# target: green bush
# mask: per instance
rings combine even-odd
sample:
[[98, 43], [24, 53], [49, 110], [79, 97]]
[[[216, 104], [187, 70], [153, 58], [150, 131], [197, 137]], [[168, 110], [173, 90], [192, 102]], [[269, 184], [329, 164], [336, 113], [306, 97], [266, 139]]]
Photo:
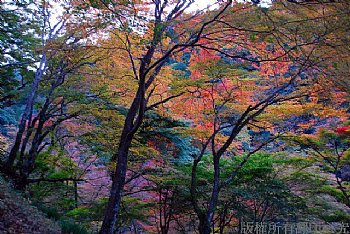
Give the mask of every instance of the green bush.
[[61, 220], [60, 222], [63, 234], [86, 234], [90, 233], [86, 230], [86, 228], [80, 225], [69, 220]]
[[334, 213], [322, 216], [323, 219], [327, 222], [340, 222], [349, 223], [350, 221], [350, 215], [341, 210], [336, 210]]
[[38, 203], [34, 203], [35, 206], [42, 212], [46, 214], [48, 218], [56, 220], [59, 220], [61, 216], [57, 210], [56, 208], [49, 207], [42, 205]]

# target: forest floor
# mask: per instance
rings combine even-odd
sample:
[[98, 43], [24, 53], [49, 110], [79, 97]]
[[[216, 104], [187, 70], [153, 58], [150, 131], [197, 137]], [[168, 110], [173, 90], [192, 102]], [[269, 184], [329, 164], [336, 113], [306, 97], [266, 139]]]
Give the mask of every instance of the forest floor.
[[28, 233], [33, 234], [57, 234], [61, 233], [61, 229], [58, 223], [47, 218], [44, 213], [40, 212], [37, 208], [32, 205], [31, 204], [30, 200], [24, 198], [20, 193], [15, 191], [9, 183], [0, 175], [0, 233], [13, 234], [24, 234]]

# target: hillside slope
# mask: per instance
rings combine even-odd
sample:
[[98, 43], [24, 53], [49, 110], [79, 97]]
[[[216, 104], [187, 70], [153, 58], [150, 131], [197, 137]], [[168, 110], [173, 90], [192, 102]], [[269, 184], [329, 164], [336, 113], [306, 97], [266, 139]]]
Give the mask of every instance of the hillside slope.
[[21, 233], [26, 234], [47, 234], [58, 234], [62, 232], [58, 224], [53, 221], [49, 219], [41, 212], [37, 208], [30, 205], [29, 201], [23, 198], [20, 194], [16, 193], [6, 181], [0, 175], [0, 233], [13, 234], [17, 234]]

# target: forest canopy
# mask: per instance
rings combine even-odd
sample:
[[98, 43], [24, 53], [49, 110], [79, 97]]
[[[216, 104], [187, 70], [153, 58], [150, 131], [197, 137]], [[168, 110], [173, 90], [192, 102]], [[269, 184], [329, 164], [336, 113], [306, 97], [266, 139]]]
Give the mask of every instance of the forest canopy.
[[[350, 2], [346, 0], [272, 0], [268, 2], [228, 0], [207, 2], [192, 0], [60, 0], [18, 0], [0, 2], [0, 182], [5, 181], [59, 226], [56, 233], [201, 233], [250, 233], [246, 224], [251, 224], [255, 233], [260, 224], [270, 228], [260, 233], [270, 233], [272, 227], [286, 229], [286, 225], [308, 224], [325, 225], [332, 230], [348, 234], [350, 219], [350, 84], [349, 80], [350, 44]], [[9, 222], [10, 209], [0, 205], [0, 232], [20, 234], [19, 227], [24, 220], [12, 215], [16, 222]]]

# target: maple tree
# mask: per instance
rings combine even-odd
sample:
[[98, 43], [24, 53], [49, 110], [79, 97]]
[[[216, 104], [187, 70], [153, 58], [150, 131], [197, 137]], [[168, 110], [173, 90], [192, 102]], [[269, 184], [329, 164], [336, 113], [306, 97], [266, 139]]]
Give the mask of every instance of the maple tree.
[[[315, 67], [314, 61], [310, 57], [314, 53], [309, 48], [310, 45], [314, 45], [313, 39], [305, 38], [307, 40], [302, 40], [287, 42], [289, 47], [286, 48], [285, 44], [269, 44], [261, 43], [262, 46], [255, 45], [250, 49], [251, 44], [245, 40], [244, 44], [235, 38], [230, 40], [228, 45], [225, 38], [230, 37], [230, 33], [240, 31], [235, 36], [241, 32], [246, 30], [243, 27], [235, 26], [227, 21], [221, 21], [227, 28], [224, 35], [218, 39], [212, 38], [210, 45], [199, 45], [204, 50], [211, 50], [231, 58], [238, 58], [259, 63], [260, 72], [268, 79], [274, 79], [271, 83], [265, 81], [265, 90], [269, 90], [271, 96], [267, 95], [262, 91], [257, 102], [254, 106], [254, 97], [246, 102], [247, 109], [243, 109], [243, 113], [232, 123], [226, 121], [221, 112], [226, 113], [227, 107], [225, 111], [220, 111], [220, 101], [214, 96], [219, 94], [223, 95], [224, 91], [218, 91], [212, 88], [210, 94], [210, 88], [197, 87], [195, 93], [196, 97], [200, 96], [203, 99], [196, 99], [201, 103], [193, 108], [194, 112], [189, 115], [198, 118], [198, 116], [206, 118], [198, 120], [199, 125], [204, 126], [204, 133], [211, 133], [206, 140], [204, 140], [201, 152], [194, 160], [192, 172], [192, 182], [191, 189], [193, 205], [200, 222], [199, 227], [200, 233], [209, 233], [220, 191], [224, 187], [233, 179], [248, 160], [250, 156], [270, 141], [269, 139], [247, 153], [244, 161], [233, 171], [231, 175], [226, 181], [220, 182], [220, 159], [224, 156], [242, 128], [248, 125], [267, 110], [269, 106], [277, 106], [276, 104], [297, 98], [312, 94], [304, 91], [301, 85], [305, 86], [305, 80], [300, 79], [302, 73]], [[200, 208], [196, 190], [196, 173], [198, 165], [208, 148], [210, 149], [213, 156], [214, 178], [212, 192], [206, 208]], [[271, 40], [285, 40], [284, 35], [279, 35], [279, 31], [284, 29], [283, 26], [279, 29], [275, 29], [260, 31], [250, 28], [245, 31], [256, 33], [252, 41], [265, 40], [269, 40], [269, 33], [272, 33], [275, 38]], [[243, 44], [245, 49], [261, 59], [254, 59], [251, 57], [243, 57], [235, 50], [229, 50], [227, 47], [235, 43]], [[199, 66], [192, 74], [194, 79], [203, 76], [203, 72], [201, 75], [202, 62], [207, 59], [211, 61], [216, 58], [214, 54], [207, 56], [202, 52], [199, 57]], [[233, 95], [230, 99], [224, 99], [224, 105], [235, 99], [242, 105], [245, 101]], [[224, 139], [217, 137], [222, 134], [224, 128], [229, 128], [228, 138]], [[219, 74], [216, 73], [217, 77], [212, 77], [212, 81], [216, 79], [218, 83], [223, 83], [223, 86], [227, 85]], [[307, 54], [300, 54], [296, 53], [295, 49], [299, 49]], [[294, 67], [300, 65], [299, 70], [294, 68], [294, 75], [292, 68], [292, 63]], [[220, 45], [224, 40], [225, 46]], [[274, 30], [277, 30], [276, 35], [274, 35]], [[250, 93], [245, 93], [246, 98]], [[261, 39], [257, 38], [261, 33]], [[292, 33], [287, 36], [293, 37]], [[259, 51], [254, 49], [259, 47]], [[303, 56], [305, 60], [300, 60]], [[207, 71], [211, 68], [207, 66]], [[226, 91], [231, 89], [226, 87]], [[293, 24], [292, 20], [289, 24]], [[218, 143], [221, 139], [222, 143]], [[300, 85], [301, 88], [296, 88]]]
[[[216, 232], [225, 233], [238, 224], [240, 218], [262, 221], [278, 217], [286, 221], [291, 217], [286, 214], [302, 207], [288, 207], [290, 199], [299, 201], [291, 182], [277, 175], [277, 168], [289, 169], [292, 160], [280, 163], [277, 151], [286, 151], [294, 157], [302, 152], [294, 145], [285, 145], [290, 140], [285, 133], [295, 134], [295, 141], [322, 156], [320, 161], [335, 174], [337, 196], [348, 205], [349, 195], [345, 181], [347, 164], [347, 145], [348, 126], [344, 125], [348, 117], [348, 84], [346, 76], [348, 57], [348, 2], [344, 0], [338, 2], [277, 0], [265, 7], [258, 2], [221, 1], [196, 12], [189, 11], [195, 1], [178, 0], [132, 1], [118, 1], [108, 0], [86, 1], [66, 1], [56, 21], [51, 17], [57, 1], [41, 1], [32, 5], [37, 7], [38, 27], [33, 35], [42, 42], [29, 50], [29, 58], [23, 58], [25, 63], [40, 62], [27, 69], [12, 48], [6, 51], [13, 55], [13, 60], [5, 56], [1, 57], [0, 68], [12, 67], [8, 72], [2, 69], [0, 75], [6, 76], [5, 91], [0, 91], [1, 107], [5, 111], [11, 109], [16, 95], [25, 97], [25, 105], [12, 146], [6, 143], [3, 147], [11, 146], [9, 154], [5, 150], [0, 153], [6, 157], [2, 170], [15, 178], [18, 186], [29, 191], [38, 200], [48, 200], [64, 220], [72, 219], [100, 233], [110, 233], [142, 230], [152, 233], [192, 232], [207, 233]], [[22, 73], [26, 88], [22, 90], [15, 76], [16, 71]], [[4, 16], [8, 22], [18, 21], [17, 14]], [[320, 133], [320, 128], [334, 130], [338, 134]], [[28, 41], [31, 47], [32, 41], [12, 33], [10, 37]], [[6, 38], [0, 37], [1, 45], [12, 45]], [[29, 49], [20, 42], [20, 51]], [[340, 153], [339, 146], [345, 147]]]
[[[150, 42], [145, 45], [141, 45], [141, 57], [140, 61], [136, 61], [133, 52], [133, 46], [131, 38], [133, 34], [133, 24], [130, 25], [129, 19], [120, 14], [119, 10], [125, 8], [129, 15], [142, 15], [142, 10], [147, 14], [147, 9], [142, 9], [142, 5], [136, 3], [128, 2], [121, 4], [111, 1], [101, 1], [99, 5], [110, 10], [121, 24], [122, 28], [119, 30], [123, 37], [118, 36], [122, 41], [124, 46], [123, 50], [127, 52], [129, 56], [131, 68], [133, 72], [133, 78], [137, 80], [137, 90], [126, 116], [116, 155], [117, 164], [113, 178], [111, 194], [100, 233], [113, 233], [116, 222], [126, 175], [129, 149], [133, 138], [136, 132], [142, 124], [146, 110], [151, 107], [155, 107], [179, 95], [174, 95], [151, 105], [147, 107], [147, 103], [154, 91], [151, 86], [160, 72], [166, 61], [172, 53], [177, 53], [198, 42], [204, 30], [211, 23], [223, 13], [229, 6], [231, 2], [226, 3], [221, 9], [204, 24], [199, 24], [198, 29], [192, 34], [183, 29], [184, 34], [177, 32], [181, 36], [176, 40], [181, 40], [181, 43], [176, 43], [174, 39], [169, 38], [167, 45], [163, 49], [163, 38], [166, 34], [167, 29], [178, 21], [186, 9], [190, 6], [192, 2], [182, 1], [175, 1], [174, 3], [166, 1], [159, 1], [153, 2], [152, 11], [153, 16], [148, 23], [147, 19], [144, 23], [140, 20], [139, 26], [149, 27], [148, 32], [144, 38]], [[165, 9], [170, 6], [170, 10]]]
[[[147, 102], [152, 100], [152, 96], [157, 89], [150, 87], [161, 72], [167, 58], [174, 53], [179, 52], [188, 47], [199, 48], [203, 51], [215, 51], [219, 55], [214, 55], [211, 59], [221, 55], [234, 59], [239, 59], [253, 63], [268, 64], [260, 69], [267, 78], [274, 76], [277, 89], [260, 102], [250, 101], [256, 105], [247, 105], [248, 109], [241, 105], [242, 110], [246, 110], [237, 123], [229, 138], [218, 151], [217, 165], [221, 157], [231, 144], [242, 128], [263, 112], [268, 106], [296, 97], [282, 97], [282, 93], [300, 80], [299, 76], [302, 72], [315, 65], [309, 57], [314, 52], [308, 48], [315, 43], [315, 39], [306, 37], [295, 41], [285, 37], [283, 33], [274, 28], [270, 21], [264, 22], [265, 18], [260, 20], [266, 24], [255, 24], [246, 28], [235, 26], [229, 23], [230, 17], [235, 14], [224, 14], [230, 5], [230, 1], [218, 10], [213, 12], [213, 18], [202, 25], [199, 21], [193, 20], [199, 27], [199, 31], [194, 30], [191, 38], [186, 38], [187, 33], [179, 33], [176, 29], [183, 29], [183, 24], [176, 24], [175, 31], [180, 37], [176, 39], [185, 42], [172, 44], [173, 38], [167, 36], [165, 24], [169, 28], [175, 18], [168, 17], [162, 22], [162, 15], [168, 2], [154, 2], [154, 21], [143, 21], [137, 17], [151, 8], [147, 7], [143, 9], [141, 4], [130, 2], [126, 2], [122, 4], [101, 1], [95, 6], [102, 10], [109, 11], [124, 26], [113, 33], [121, 46], [116, 48], [131, 59], [126, 64], [131, 72], [130, 76], [135, 78], [136, 96], [130, 99], [131, 104], [127, 114], [118, 145], [118, 150], [114, 157], [117, 161], [109, 203], [101, 231], [103, 233], [112, 232], [116, 221], [127, 168], [127, 157], [133, 137], [141, 125], [147, 108]], [[247, 10], [243, 8], [244, 4], [236, 4], [232, 9], [233, 13], [242, 15], [241, 19], [250, 18], [250, 8], [258, 15], [265, 15], [257, 12], [257, 8], [249, 4]], [[200, 224], [205, 234], [210, 229], [209, 224], [214, 212], [217, 195], [213, 195], [211, 207], [205, 220]], [[304, 58], [296, 61], [302, 66], [297, 70], [289, 71], [290, 78], [281, 77], [286, 71], [296, 56]], [[178, 10], [181, 14], [188, 5], [184, 2], [180, 1], [176, 7], [169, 11], [170, 16], [180, 17]], [[207, 101], [211, 94], [201, 87], [207, 94], [200, 96], [201, 100], [208, 103], [201, 103], [201, 109], [204, 113], [213, 102]], [[146, 45], [137, 42], [137, 35], [134, 31], [148, 26], [144, 35]], [[199, 125], [206, 125], [207, 129], [214, 125], [213, 139], [218, 133], [214, 122], [206, 120], [198, 120]], [[254, 42], [265, 40], [263, 39], [275, 38], [277, 45], [269, 45], [262, 43], [260, 47]], [[153, 108], [160, 104], [164, 104], [179, 95], [174, 95], [150, 105]], [[125, 16], [120, 14], [122, 10], [135, 17], [135, 23], [131, 24]], [[215, 32], [217, 25], [225, 25], [224, 33]], [[233, 97], [223, 97], [224, 103], [238, 97], [229, 92]], [[167, 45], [160, 44], [163, 40], [161, 34], [166, 34]], [[217, 180], [213, 190], [219, 191]], [[195, 95], [197, 90], [186, 90]], [[251, 54], [244, 54], [244, 49], [250, 51]], [[281, 50], [276, 50], [272, 46], [279, 46]], [[208, 28], [209, 22], [215, 26]], [[193, 77], [200, 71], [195, 70]], [[251, 34], [251, 40], [245, 39]], [[303, 55], [296, 51], [298, 47]], [[222, 43], [229, 43], [223, 48]], [[287, 48], [283, 43], [289, 43]], [[235, 49], [220, 49], [230, 47]], [[142, 57], [136, 61], [136, 57]], [[283, 74], [278, 77], [277, 73]], [[256, 60], [255, 56], [261, 58]], [[231, 40], [234, 35], [235, 40]], [[225, 83], [221, 88], [225, 88]], [[206, 37], [201, 38], [202, 34]], [[240, 47], [235, 48], [236, 44]], [[150, 89], [149, 93], [145, 92]]]

